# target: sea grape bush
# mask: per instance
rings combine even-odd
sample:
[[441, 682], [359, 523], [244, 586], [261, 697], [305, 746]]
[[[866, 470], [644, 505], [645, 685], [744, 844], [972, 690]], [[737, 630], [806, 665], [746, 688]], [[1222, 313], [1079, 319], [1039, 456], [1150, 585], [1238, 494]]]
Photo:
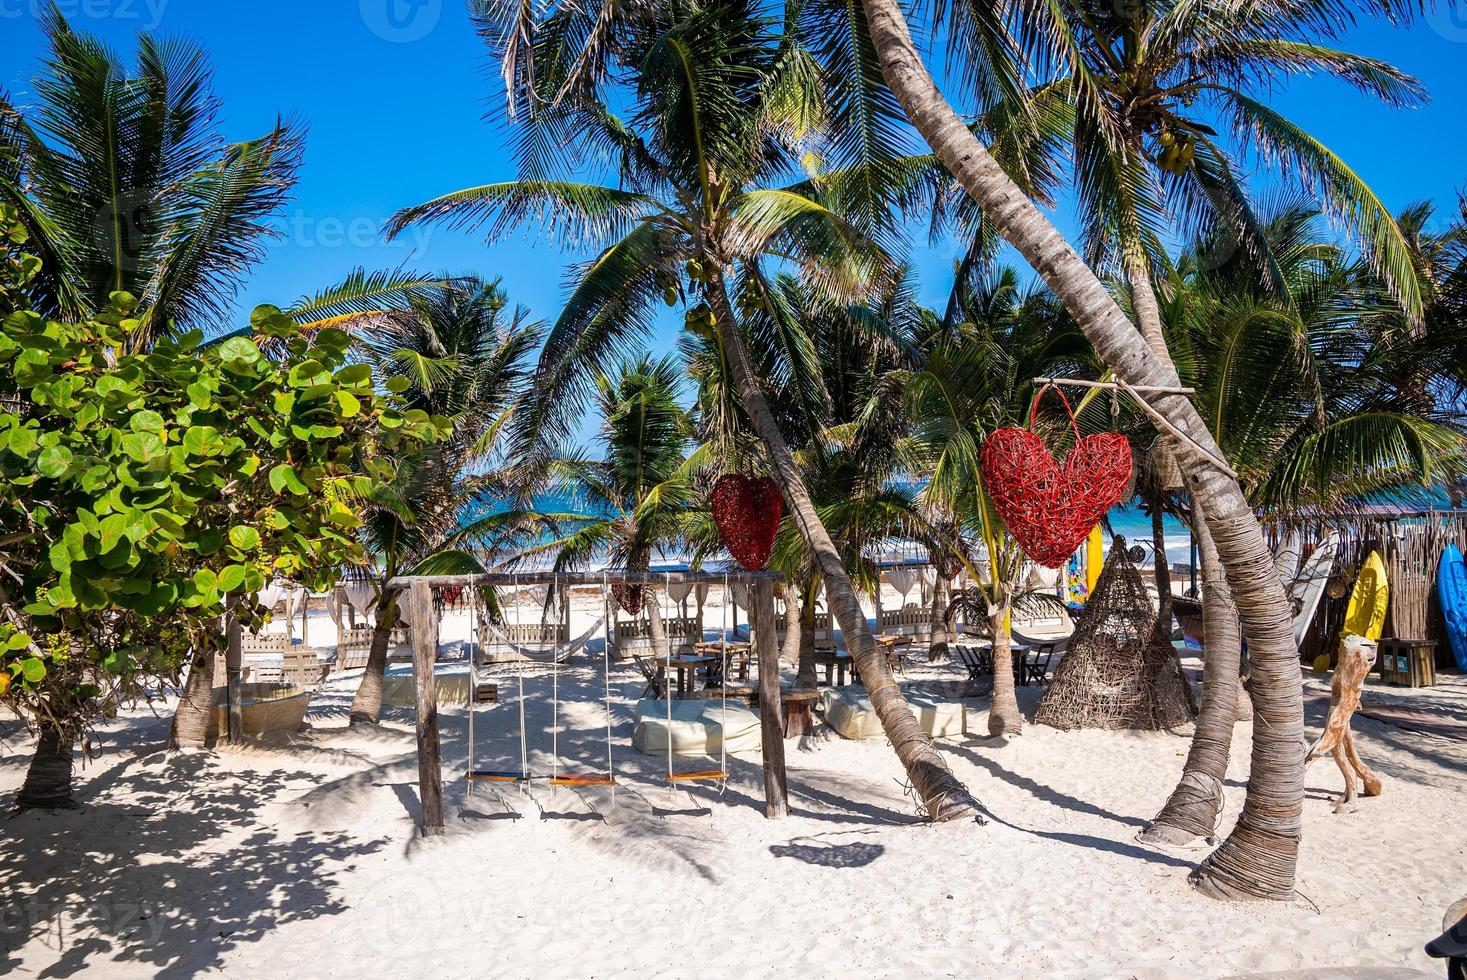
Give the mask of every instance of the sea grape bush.
[[315, 590], [329, 587], [340, 566], [363, 560], [357, 512], [366, 503], [380, 503], [393, 460], [447, 431], [448, 421], [401, 408], [399, 380], [376, 387], [370, 367], [350, 358], [351, 338], [339, 329], [306, 332], [275, 307], [261, 306], [251, 315], [250, 334], [207, 346], [198, 331], [164, 338], [145, 351], [127, 354], [137, 301], [123, 292], [112, 295], [109, 309], [83, 323], [62, 323], [27, 308], [25, 286], [38, 269], [5, 212], [0, 211], [0, 545], [0, 624], [0, 697], [37, 720], [75, 729], [80, 719], [140, 694], [148, 678], [175, 675], [191, 653], [219, 649], [226, 603], [249, 624], [265, 612], [247, 600], [274, 577], [287, 577]]

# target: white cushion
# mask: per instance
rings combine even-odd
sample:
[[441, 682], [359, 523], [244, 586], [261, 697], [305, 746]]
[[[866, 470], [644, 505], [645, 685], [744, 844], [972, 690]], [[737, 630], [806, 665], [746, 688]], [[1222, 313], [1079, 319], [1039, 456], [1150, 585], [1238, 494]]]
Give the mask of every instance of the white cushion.
[[675, 756], [698, 756], [717, 755], [722, 751], [732, 754], [758, 751], [762, 745], [759, 716], [743, 704], [732, 700], [673, 700], [672, 705], [672, 723], [668, 723], [668, 701], [645, 699], [638, 702], [633, 744], [637, 751], [649, 755], [667, 755], [669, 731]]
[[[849, 686], [841, 688], [827, 688], [822, 693], [822, 705], [827, 723], [846, 739], [884, 738], [885, 733], [875, 710], [864, 688]], [[907, 694], [907, 700], [919, 725], [924, 732], [935, 738], [966, 734], [966, 707], [962, 702], [944, 700], [923, 694]]]

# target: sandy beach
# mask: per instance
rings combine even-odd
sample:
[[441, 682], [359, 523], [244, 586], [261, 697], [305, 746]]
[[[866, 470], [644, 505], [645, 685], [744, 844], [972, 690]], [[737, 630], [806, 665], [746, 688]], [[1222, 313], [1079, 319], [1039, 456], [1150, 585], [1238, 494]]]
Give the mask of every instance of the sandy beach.
[[[1304, 970], [1379, 969], [1372, 976], [1438, 975], [1420, 948], [1436, 931], [1443, 908], [1462, 894], [1467, 840], [1461, 821], [1467, 743], [1360, 717], [1356, 724], [1363, 753], [1385, 780], [1385, 792], [1347, 815], [1330, 812], [1341, 778], [1328, 760], [1309, 768], [1298, 904], [1222, 904], [1196, 895], [1186, 877], [1200, 854], [1160, 853], [1132, 841], [1175, 783], [1191, 733], [1063, 732], [1031, 725], [1015, 739], [984, 738], [986, 698], [966, 699], [968, 735], [940, 741], [945, 757], [990, 812], [987, 825], [922, 826], [903, 788], [900, 764], [884, 740], [846, 741], [825, 727], [787, 744], [792, 816], [764, 820], [758, 754], [730, 758], [727, 790], [704, 785], [671, 792], [663, 781], [666, 761], [632, 751], [635, 704], [645, 685], [632, 664], [611, 665], [616, 792], [604, 789], [465, 792], [466, 708], [446, 705], [441, 715], [448, 835], [419, 838], [412, 709], [387, 707], [381, 727], [350, 729], [345, 721], [357, 673], [333, 677], [315, 696], [302, 734], [204, 753], [163, 753], [169, 703], [119, 716], [96, 731], [97, 758], [79, 776], [80, 811], [15, 815], [3, 824], [0, 974], [65, 977], [85, 962], [102, 977], [185, 976], [217, 970], [233, 975], [312, 977], [402, 976], [587, 977], [707, 975], [1089, 977], [1229, 977]], [[599, 640], [559, 670], [562, 767], [595, 767], [605, 755]], [[501, 666], [501, 704], [480, 708], [476, 723], [480, 764], [518, 763], [517, 667]], [[1398, 692], [1370, 683], [1366, 704], [1408, 704], [1458, 722], [1467, 720], [1467, 682], [1453, 674], [1429, 691]], [[538, 665], [523, 671], [532, 769], [549, 768], [551, 671]], [[29, 758], [25, 735], [1, 720], [0, 795], [17, 789]], [[1242, 801], [1251, 726], [1237, 725], [1223, 826], [1230, 826]], [[902, 682], [913, 689], [951, 691], [964, 675], [957, 665], [912, 666]], [[1327, 703], [1326, 679], [1306, 678], [1310, 733], [1318, 732]], [[468, 623], [462, 615], [444, 618], [444, 658]], [[332, 627], [324, 614], [312, 614], [313, 642]], [[1020, 701], [1030, 713], [1041, 689], [1022, 687]], [[578, 624], [594, 604], [577, 602]], [[707, 622], [721, 617], [715, 593]]]

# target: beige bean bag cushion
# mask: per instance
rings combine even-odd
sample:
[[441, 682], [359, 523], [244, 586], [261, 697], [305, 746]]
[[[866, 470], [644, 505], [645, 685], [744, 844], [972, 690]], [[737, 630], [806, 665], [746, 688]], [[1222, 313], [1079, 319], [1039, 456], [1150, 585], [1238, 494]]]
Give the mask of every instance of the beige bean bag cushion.
[[672, 724], [668, 724], [668, 701], [646, 699], [638, 702], [633, 744], [638, 752], [650, 755], [667, 755], [670, 730], [673, 754], [679, 756], [716, 756], [722, 751], [732, 754], [759, 751], [761, 746], [760, 720], [757, 714], [744, 705], [733, 700], [673, 700], [672, 705]]
[[[399, 705], [414, 706], [416, 702], [416, 692], [412, 670], [391, 668], [384, 674], [382, 690], [382, 704], [387, 705]], [[438, 705], [468, 705], [469, 677], [467, 670], [449, 673], [441, 670], [435, 672]]]
[[[864, 688], [850, 686], [826, 688], [822, 693], [822, 704], [826, 722], [842, 736], [849, 739], [882, 738], [885, 734], [874, 708]], [[907, 694], [907, 700], [922, 731], [936, 738], [966, 734], [965, 706], [962, 702], [943, 700], [924, 694]]]

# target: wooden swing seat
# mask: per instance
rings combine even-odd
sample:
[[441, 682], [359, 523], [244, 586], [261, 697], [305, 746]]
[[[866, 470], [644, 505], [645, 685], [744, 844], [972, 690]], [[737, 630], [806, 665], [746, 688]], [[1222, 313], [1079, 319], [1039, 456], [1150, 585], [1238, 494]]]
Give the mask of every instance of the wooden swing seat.
[[517, 783], [530, 781], [531, 775], [518, 771], [472, 770], [466, 774], [466, 778], [470, 781]]
[[611, 786], [617, 783], [611, 774], [599, 773], [582, 773], [580, 774], [561, 774], [549, 778], [548, 783], [553, 786]]
[[666, 777], [666, 781], [673, 784], [687, 782], [714, 781], [726, 781], [730, 775], [724, 770], [708, 770], [704, 771], [679, 773], [669, 773]]

